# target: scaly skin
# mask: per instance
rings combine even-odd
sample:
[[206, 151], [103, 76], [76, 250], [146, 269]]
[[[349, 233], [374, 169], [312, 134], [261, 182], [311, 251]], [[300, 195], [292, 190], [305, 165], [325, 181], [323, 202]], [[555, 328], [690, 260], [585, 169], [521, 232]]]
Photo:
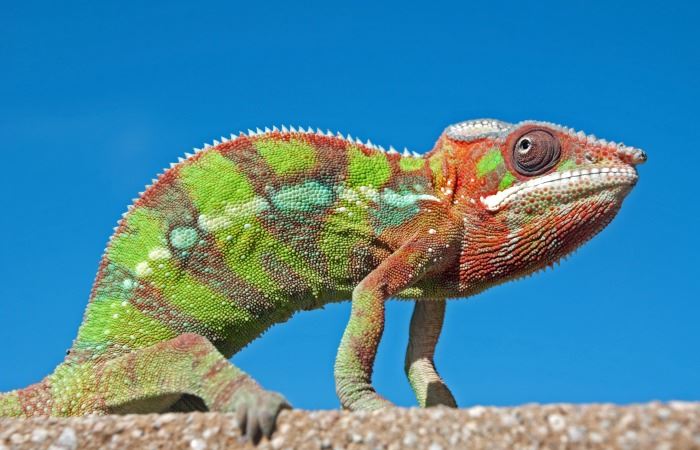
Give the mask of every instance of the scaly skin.
[[641, 150], [606, 142], [548, 123], [524, 122], [516, 125], [490, 120], [464, 122], [448, 128], [428, 155], [402, 155], [338, 136], [284, 128], [224, 139], [171, 166], [135, 201], [117, 227], [103, 256], [81, 328], [65, 361], [41, 383], [0, 396], [0, 416], [55, 416], [204, 409], [236, 412], [247, 435], [254, 439], [271, 434], [278, 411], [288, 405], [281, 395], [267, 392], [226, 360], [274, 324], [286, 321], [297, 311], [352, 298], [351, 316], [338, 351], [335, 367], [337, 391], [344, 408], [375, 409], [391, 404], [372, 389], [371, 372], [384, 324], [384, 302], [391, 297], [417, 299], [406, 360], [406, 371], [421, 406], [455, 405], [454, 398], [435, 370], [433, 356], [443, 319], [445, 299], [472, 295], [496, 284], [532, 273], [562, 258], [602, 229], [614, 216], [638, 177], [633, 166], [647, 159]]

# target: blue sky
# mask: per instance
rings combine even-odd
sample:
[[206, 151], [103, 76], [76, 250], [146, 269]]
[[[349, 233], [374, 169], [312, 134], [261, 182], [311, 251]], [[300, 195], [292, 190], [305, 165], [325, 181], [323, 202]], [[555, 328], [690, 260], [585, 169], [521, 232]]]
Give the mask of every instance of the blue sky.
[[[447, 124], [478, 117], [549, 120], [646, 149], [650, 161], [640, 169], [640, 181], [611, 226], [557, 269], [495, 288], [474, 298], [450, 302], [436, 363], [461, 404], [511, 405], [526, 402], [641, 402], [656, 399], [700, 400], [700, 276], [698, 265], [697, 151], [700, 95], [699, 8], [694, 2], [479, 2], [363, 2], [66, 2], [5, 2], [0, 13], [0, 145], [3, 151], [0, 280], [0, 392], [38, 381], [55, 367], [75, 336], [101, 254], [114, 225], [127, 204], [160, 169], [194, 146], [241, 129], [287, 124], [328, 128], [370, 139], [375, 143], [426, 152]], [[296, 407], [337, 408], [332, 372], [334, 355], [350, 309], [346, 303], [299, 315], [272, 330], [232, 359], [267, 387], [283, 392]], [[375, 372], [376, 389], [402, 406], [415, 404], [402, 370], [411, 303], [391, 302]]]

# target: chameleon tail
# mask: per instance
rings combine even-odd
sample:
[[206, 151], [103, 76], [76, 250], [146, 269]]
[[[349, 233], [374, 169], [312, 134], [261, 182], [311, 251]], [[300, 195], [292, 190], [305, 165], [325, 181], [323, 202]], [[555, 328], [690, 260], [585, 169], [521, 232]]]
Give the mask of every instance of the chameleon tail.
[[13, 417], [27, 417], [22, 408], [19, 395], [19, 391], [12, 391], [7, 393], [0, 393], [0, 418]]
[[23, 418], [35, 416], [47, 416], [51, 415], [52, 404], [51, 395], [47, 381], [43, 381], [24, 388], [5, 393], [0, 393], [0, 418], [15, 417]]

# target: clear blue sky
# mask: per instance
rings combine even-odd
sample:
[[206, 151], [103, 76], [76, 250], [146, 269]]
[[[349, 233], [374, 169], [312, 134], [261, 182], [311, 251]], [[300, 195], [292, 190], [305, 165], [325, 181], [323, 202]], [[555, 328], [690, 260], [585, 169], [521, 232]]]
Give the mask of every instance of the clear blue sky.
[[[699, 7], [693, 2], [472, 2], [426, 2], [421, 8], [406, 2], [154, 2], [22, 2], [4, 2], [0, 12], [0, 145], [3, 153], [0, 279], [0, 391], [39, 381], [61, 360], [77, 331], [101, 254], [114, 225], [127, 204], [160, 169], [196, 145], [242, 129], [283, 124], [308, 125], [350, 133], [386, 146], [426, 151], [446, 125], [470, 118], [491, 117], [514, 121], [530, 118], [557, 122], [646, 149], [650, 158], [616, 221], [556, 270], [492, 289], [474, 299], [451, 301], [436, 362], [461, 404], [509, 405], [527, 402], [640, 402], [655, 399], [700, 400], [700, 311], [697, 178], [700, 111]], [[332, 372], [334, 355], [350, 309], [347, 303], [297, 315], [245, 349], [233, 360], [269, 388], [283, 392], [299, 408], [337, 408]], [[402, 406], [415, 404], [402, 370], [411, 303], [391, 302], [375, 372], [376, 388]]]

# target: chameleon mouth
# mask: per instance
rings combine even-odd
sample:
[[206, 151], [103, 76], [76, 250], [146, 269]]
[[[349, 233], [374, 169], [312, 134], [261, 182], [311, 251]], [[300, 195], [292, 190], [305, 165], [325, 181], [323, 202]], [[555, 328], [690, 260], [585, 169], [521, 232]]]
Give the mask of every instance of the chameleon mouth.
[[636, 170], [631, 166], [616, 167], [608, 167], [576, 170], [561, 172], [556, 172], [519, 184], [485, 197], [481, 196], [480, 200], [485, 209], [492, 212], [498, 211], [508, 204], [515, 198], [536, 191], [546, 185], [555, 185], [566, 189], [569, 185], [582, 180], [588, 180], [595, 186], [602, 188], [623, 185], [631, 186], [635, 184], [638, 178]]

